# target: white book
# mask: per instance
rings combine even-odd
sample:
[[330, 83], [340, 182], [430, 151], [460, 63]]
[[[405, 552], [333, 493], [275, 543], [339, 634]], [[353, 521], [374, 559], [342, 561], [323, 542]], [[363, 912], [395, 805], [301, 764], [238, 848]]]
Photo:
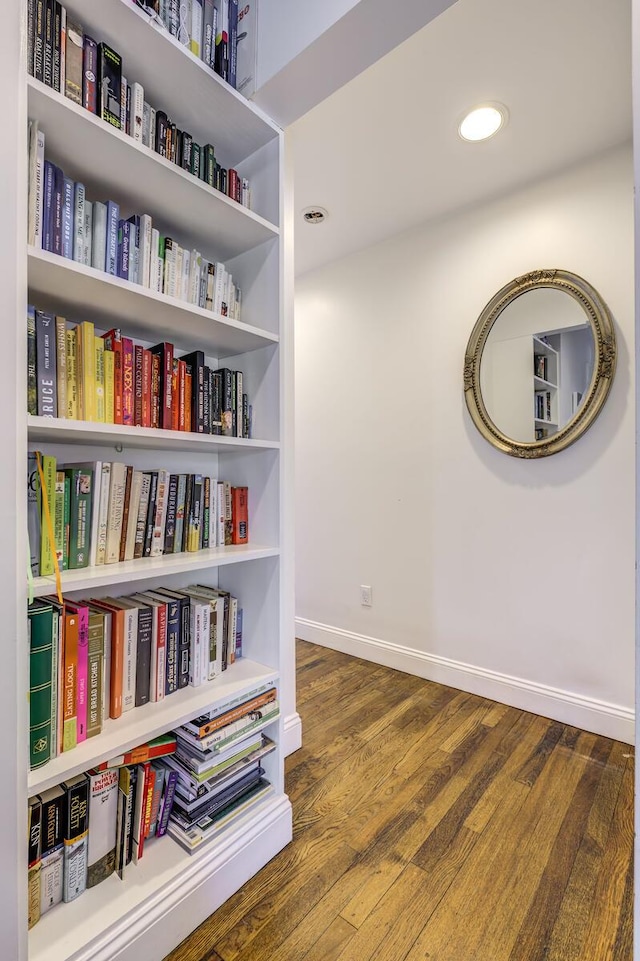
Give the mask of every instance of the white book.
[[152, 107], [150, 109], [150, 120], [149, 139], [149, 143], [150, 149], [155, 151], [156, 129], [156, 109]]
[[87, 266], [91, 266], [92, 258], [93, 213], [93, 203], [87, 200], [85, 194], [84, 211], [84, 241], [82, 255], [82, 263]]
[[169, 470], [161, 469], [158, 473], [156, 503], [151, 545], [150, 556], [162, 556], [164, 549], [164, 539], [170, 476]]
[[182, 247], [174, 242], [174, 246], [173, 246], [175, 261], [175, 289], [169, 291], [171, 296], [182, 299], [182, 289], [183, 263], [184, 251]]
[[142, 488], [143, 472], [139, 470], [134, 470], [132, 476], [129, 507], [128, 522], [126, 537], [124, 560], [132, 560], [134, 557], [135, 543], [138, 518]]
[[151, 257], [152, 249], [152, 219], [149, 214], [145, 214], [140, 217], [140, 247], [138, 256], [139, 264], [139, 268], [138, 283], [147, 288], [150, 288]]
[[84, 255], [85, 207], [85, 188], [83, 184], [79, 182], [75, 184], [74, 195], [73, 238], [73, 260], [82, 263]]
[[191, 257], [190, 251], [184, 248], [182, 255], [181, 287], [180, 294], [180, 299], [186, 302], [189, 302], [189, 281]]
[[180, 43], [187, 47], [190, 47], [191, 13], [191, 0], [182, 0], [178, 5], [178, 25], [177, 38]]
[[191, 0], [191, 19], [190, 42], [190, 49], [193, 54], [200, 58], [202, 45], [203, 15], [202, 0]]
[[175, 270], [176, 262], [175, 249], [176, 245], [172, 238], [165, 238], [164, 249], [164, 263], [163, 292], [168, 296], [175, 296]]
[[40, 130], [36, 121], [32, 121], [30, 125], [29, 158], [29, 199], [28, 222], [28, 242], [38, 248], [42, 248], [43, 204], [44, 147], [45, 143], [44, 131]]
[[127, 466], [123, 463], [113, 462], [111, 466], [111, 471], [107, 529], [105, 564], [117, 563], [119, 559], [120, 542], [122, 527]]
[[111, 470], [111, 462], [102, 462], [102, 476], [100, 486], [100, 495], [99, 500], [93, 500], [97, 507], [98, 520], [97, 527], [97, 540], [95, 566], [104, 565], [106, 556], [108, 516]]
[[135, 81], [132, 85], [131, 94], [130, 119], [130, 133], [134, 140], [142, 142], [144, 99], [144, 87], [139, 83]]
[[96, 201], [93, 205], [93, 223], [92, 246], [91, 266], [104, 272], [106, 268], [106, 245], [107, 223], [107, 209], [106, 204]]
[[196, 249], [192, 249], [190, 254], [189, 269], [188, 292], [187, 299], [189, 303], [198, 305], [199, 300], [199, 295], [201, 276], [202, 258], [200, 254]]
[[224, 265], [220, 262], [216, 262], [215, 267], [215, 281], [213, 307], [213, 311], [217, 313], [222, 313], [222, 309], [225, 285], [225, 277], [226, 271]]
[[119, 598], [117, 603], [124, 611], [124, 648], [123, 673], [122, 712], [129, 711], [135, 706], [136, 682], [137, 641], [138, 627], [138, 607], [127, 599]]
[[87, 887], [93, 887], [112, 873], [115, 867], [115, 852], [119, 770], [114, 768], [89, 774], [89, 817], [88, 866]]
[[144, 100], [143, 107], [142, 139], [142, 144], [148, 147], [150, 146], [150, 117], [151, 109], [148, 102]]

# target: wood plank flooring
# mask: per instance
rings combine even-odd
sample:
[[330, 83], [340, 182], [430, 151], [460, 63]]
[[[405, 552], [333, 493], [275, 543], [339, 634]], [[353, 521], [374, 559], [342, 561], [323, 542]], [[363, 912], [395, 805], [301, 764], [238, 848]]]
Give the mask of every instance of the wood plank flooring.
[[165, 961], [545, 961], [632, 961], [633, 836], [633, 760], [630, 746], [304, 642], [298, 642], [298, 707], [303, 721], [303, 747], [286, 761], [286, 786], [294, 808], [294, 841], [175, 950]]

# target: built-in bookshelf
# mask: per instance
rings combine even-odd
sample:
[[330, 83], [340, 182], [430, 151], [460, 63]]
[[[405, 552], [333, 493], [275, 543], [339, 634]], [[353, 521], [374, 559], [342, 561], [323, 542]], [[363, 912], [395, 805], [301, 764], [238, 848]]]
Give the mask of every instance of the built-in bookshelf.
[[533, 335], [533, 383], [534, 405], [534, 435], [536, 440], [541, 440], [554, 434], [558, 431], [559, 378], [560, 370], [559, 352], [549, 341], [547, 337], [543, 338]]
[[[293, 642], [289, 504], [292, 378], [284, 233], [283, 132], [129, 0], [69, 0], [64, 7], [98, 39], [120, 52], [130, 77], [142, 83], [151, 100], [174, 114], [199, 142], [215, 144], [218, 159], [251, 181], [251, 210], [115, 129], [28, 74], [26, 66], [26, 4], [12, 4], [0, 42], [3, 77], [18, 94], [7, 115], [6, 143], [0, 146], [1, 195], [9, 210], [0, 261], [4, 313], [17, 319], [4, 344], [7, 375], [1, 380], [6, 468], [0, 488], [8, 519], [3, 533], [12, 548], [2, 558], [6, 634], [18, 641], [7, 651], [0, 682], [0, 714], [7, 743], [4, 778], [16, 789], [4, 792], [0, 837], [8, 894], [0, 906], [4, 951], [16, 961], [133, 961], [160, 959], [275, 855], [291, 838], [291, 806], [284, 791], [284, 713], [291, 702]], [[33, 449], [52, 454], [61, 462], [122, 459], [142, 471], [155, 468], [212, 474], [249, 489], [250, 543], [64, 571], [61, 578], [62, 593], [71, 600], [191, 584], [195, 573], [243, 599], [244, 619], [242, 657], [209, 683], [184, 689], [104, 724], [100, 733], [34, 771], [28, 771], [28, 648], [26, 610], [29, 590], [35, 598], [55, 593], [55, 576], [37, 577], [27, 586], [26, 458]], [[27, 932], [27, 853], [25, 844], [28, 798], [268, 681], [278, 687], [282, 714], [266, 730], [277, 745], [266, 766], [274, 792], [191, 855], [169, 837], [151, 846], [123, 881], [113, 875], [71, 903], [57, 905]], [[27, 415], [26, 315], [28, 303], [77, 323], [89, 319], [103, 330], [118, 327], [148, 343], [171, 341], [182, 352], [204, 350], [208, 363], [243, 371], [251, 392], [255, 420], [251, 437], [233, 437]], [[241, 319], [236, 320], [27, 244], [27, 149], [25, 134], [28, 119], [37, 121], [45, 136], [48, 156], [96, 196], [116, 197], [124, 216], [148, 211], [160, 230], [226, 264], [243, 293]]]

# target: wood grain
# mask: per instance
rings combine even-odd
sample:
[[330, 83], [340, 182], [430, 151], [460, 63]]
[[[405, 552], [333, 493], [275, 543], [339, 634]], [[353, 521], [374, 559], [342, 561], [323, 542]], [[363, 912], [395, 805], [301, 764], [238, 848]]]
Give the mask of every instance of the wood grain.
[[630, 747], [571, 727], [303, 642], [298, 642], [298, 707], [303, 721], [303, 748], [286, 761], [286, 787], [294, 806], [294, 841], [166, 958], [170, 961], [424, 961], [631, 961], [633, 881], [633, 759]]

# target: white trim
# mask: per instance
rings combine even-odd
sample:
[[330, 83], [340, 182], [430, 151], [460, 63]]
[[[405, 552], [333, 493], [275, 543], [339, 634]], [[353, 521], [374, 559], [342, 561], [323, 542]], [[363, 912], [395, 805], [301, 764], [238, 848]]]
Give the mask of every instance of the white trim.
[[303, 618], [296, 618], [296, 637], [405, 672], [563, 722], [605, 736], [634, 744], [634, 709], [499, 672], [358, 634]]
[[285, 758], [302, 747], [302, 723], [301, 718], [297, 711], [284, 717], [282, 744]]

